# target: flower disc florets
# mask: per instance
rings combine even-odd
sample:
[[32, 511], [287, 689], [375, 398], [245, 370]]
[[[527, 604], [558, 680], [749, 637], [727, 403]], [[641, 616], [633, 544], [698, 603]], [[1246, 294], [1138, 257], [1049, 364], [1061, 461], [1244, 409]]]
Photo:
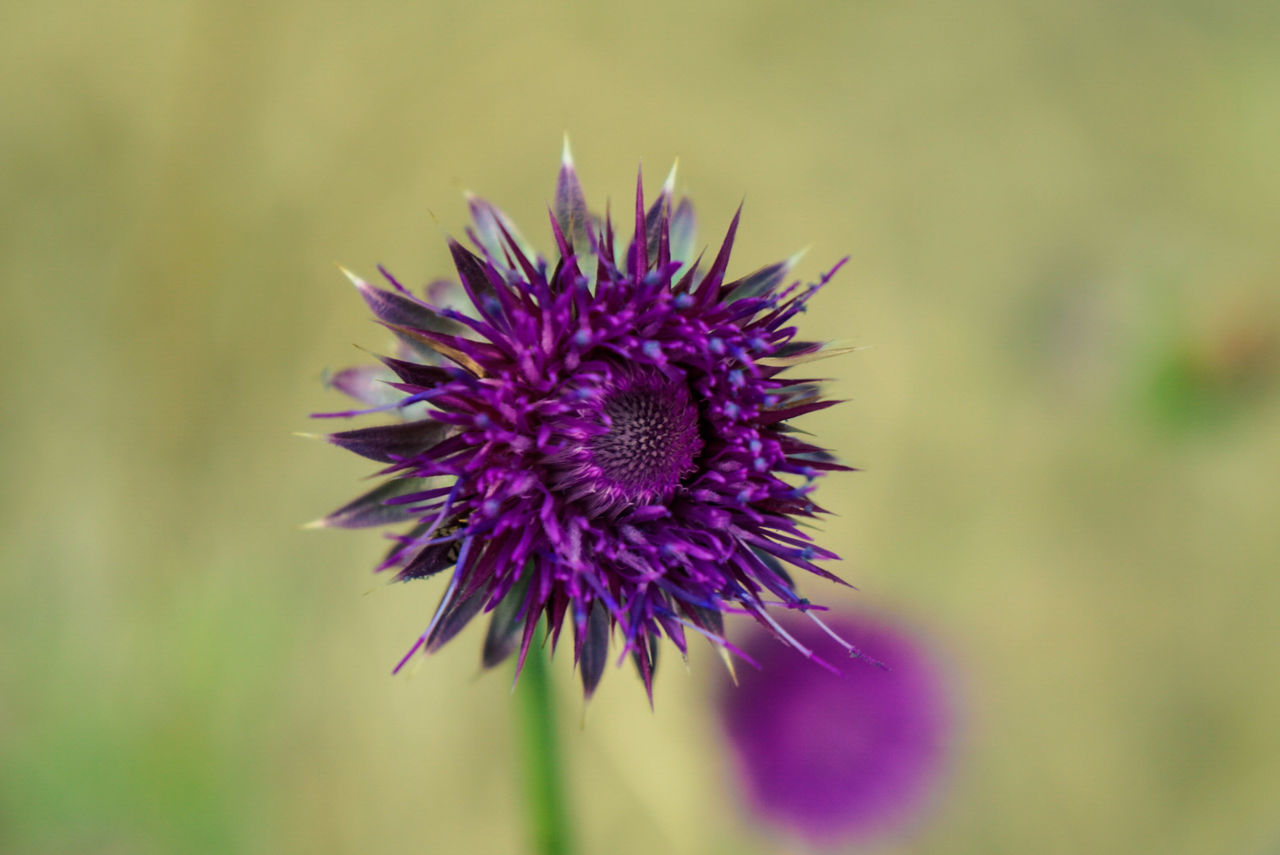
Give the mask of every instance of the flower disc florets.
[[694, 218], [687, 199], [672, 209], [673, 174], [649, 209], [637, 188], [634, 237], [616, 248], [612, 223], [591, 218], [566, 149], [551, 224], [558, 252], [550, 262], [530, 250], [504, 214], [472, 197], [474, 251], [449, 242], [468, 308], [442, 307], [436, 285], [420, 300], [384, 272], [393, 289], [384, 291], [351, 277], [377, 318], [401, 339], [402, 352], [378, 368], [347, 369], [333, 384], [380, 410], [399, 410], [405, 422], [332, 434], [329, 441], [386, 464], [386, 483], [320, 521], [345, 528], [411, 521], [381, 566], [403, 581], [451, 571], [441, 605], [409, 654], [438, 649], [480, 611], [493, 611], [483, 661], [491, 666], [519, 648], [521, 661], [544, 615], [555, 642], [566, 619], [574, 627], [574, 651], [588, 696], [600, 680], [614, 630], [650, 688], [659, 637], [668, 636], [683, 653], [689, 628], [724, 648], [722, 612], [746, 612], [785, 636], [766, 612], [766, 598], [805, 611], [784, 563], [836, 579], [812, 562], [836, 556], [812, 544], [796, 521], [821, 512], [807, 496], [819, 472], [845, 468], [786, 425], [789, 419], [827, 406], [814, 381], [781, 378], [786, 367], [832, 352], [817, 343], [796, 341], [790, 321], [834, 270], [815, 285], [782, 287], [794, 258], [730, 282], [725, 275], [738, 217], [707, 270], [689, 260]]
[[556, 483], [570, 498], [586, 500], [595, 516], [622, 512], [628, 507], [669, 501], [685, 476], [694, 472], [694, 462], [703, 445], [699, 432], [699, 416], [683, 371], [673, 378], [656, 371], [635, 370], [616, 365], [599, 387], [577, 390], [583, 404], [568, 418], [572, 429], [556, 431], [569, 440], [564, 444], [568, 460]]

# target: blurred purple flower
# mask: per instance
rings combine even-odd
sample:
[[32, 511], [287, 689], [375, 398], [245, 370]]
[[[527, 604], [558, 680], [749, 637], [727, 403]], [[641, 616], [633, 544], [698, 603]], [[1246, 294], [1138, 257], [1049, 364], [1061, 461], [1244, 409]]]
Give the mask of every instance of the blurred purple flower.
[[813, 543], [799, 523], [822, 512], [809, 496], [820, 473], [846, 468], [787, 422], [830, 405], [815, 380], [783, 377], [787, 368], [839, 351], [798, 337], [793, 321], [835, 269], [813, 284], [787, 283], [794, 257], [732, 281], [725, 275], [739, 219], [735, 216], [709, 267], [692, 258], [694, 217], [687, 198], [673, 206], [674, 170], [651, 207], [637, 186], [632, 239], [616, 242], [612, 221], [590, 215], [566, 145], [550, 223], [556, 251], [547, 260], [530, 249], [506, 215], [482, 199], [470, 198], [473, 250], [449, 241], [466, 305], [441, 306], [444, 290], [428, 288], [425, 301], [384, 272], [390, 291], [348, 274], [377, 319], [402, 339], [399, 357], [337, 374], [332, 385], [373, 408], [327, 415], [393, 410], [411, 420], [329, 434], [329, 442], [383, 464], [386, 482], [316, 523], [347, 528], [407, 523], [380, 567], [407, 581], [452, 571], [437, 611], [408, 654], [438, 650], [481, 611], [492, 613], [482, 661], [490, 667], [518, 650], [521, 662], [544, 615], [555, 641], [566, 621], [574, 631], [573, 652], [589, 697], [601, 676], [615, 630], [650, 691], [659, 638], [666, 636], [683, 652], [688, 629], [725, 648], [722, 613], [732, 609], [771, 625], [767, 604], [804, 608], [784, 563], [839, 582], [815, 562], [837, 557]]
[[840, 662], [840, 673], [834, 673], [800, 657], [756, 627], [740, 647], [761, 667], [739, 669], [737, 686], [725, 681], [718, 706], [748, 801], [761, 817], [821, 846], [896, 829], [919, 809], [940, 769], [949, 718], [943, 682], [922, 648], [904, 632], [878, 620], [856, 615], [843, 615], [826, 621], [835, 632], [862, 651], [862, 657], [839, 661], [844, 649], [818, 625], [796, 617], [783, 622], [786, 630], [829, 662]]

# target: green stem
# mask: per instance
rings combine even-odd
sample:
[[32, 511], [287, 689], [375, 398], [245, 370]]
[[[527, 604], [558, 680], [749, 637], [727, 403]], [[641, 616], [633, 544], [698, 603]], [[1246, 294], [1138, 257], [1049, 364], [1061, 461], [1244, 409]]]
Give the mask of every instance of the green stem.
[[524, 775], [527, 805], [535, 852], [539, 855], [568, 855], [571, 851], [568, 820], [562, 776], [561, 758], [558, 747], [555, 713], [545, 654], [536, 640], [530, 647], [517, 687], [521, 714], [520, 733], [524, 765]]

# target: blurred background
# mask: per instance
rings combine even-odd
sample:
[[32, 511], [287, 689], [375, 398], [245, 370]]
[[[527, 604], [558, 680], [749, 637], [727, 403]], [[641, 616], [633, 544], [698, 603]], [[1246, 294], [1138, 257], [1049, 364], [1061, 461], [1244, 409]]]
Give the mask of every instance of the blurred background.
[[[7, 853], [519, 852], [525, 843], [507, 673], [478, 674], [477, 627], [407, 677], [388, 674], [435, 607], [441, 581], [388, 587], [367, 572], [384, 547], [376, 534], [297, 530], [355, 495], [367, 462], [291, 434], [316, 429], [306, 414], [344, 405], [320, 377], [388, 344], [334, 264], [371, 276], [380, 262], [410, 283], [449, 271], [444, 234], [462, 234], [467, 188], [498, 202], [542, 246], [563, 131], [569, 130], [590, 203], [625, 202], [640, 161], [654, 190], [674, 157], [700, 215], [701, 241], [718, 241], [739, 199], [747, 199], [732, 274], [813, 246], [798, 273], [814, 278], [845, 253], [853, 257], [806, 317], [806, 333], [869, 348], [821, 366], [847, 403], [804, 424], [865, 472], [828, 478], [818, 497], [837, 514], [825, 531], [857, 593], [804, 579], [810, 598], [889, 613], [919, 629], [945, 664], [958, 714], [942, 788], [915, 828], [857, 851], [893, 853], [1274, 853], [1280, 845], [1280, 682], [1277, 677], [1280, 265], [1275, 243], [1280, 217], [1280, 6], [1246, 0], [741, 3], [141, 2], [9, 3], [0, 36], [3, 479], [0, 516], [0, 851]], [[631, 667], [610, 672], [585, 715], [566, 658], [554, 664], [582, 852], [799, 852], [795, 840], [755, 825], [739, 802], [709, 701], [722, 676], [716, 656], [697, 648], [687, 669], [666, 655], [651, 713]]]

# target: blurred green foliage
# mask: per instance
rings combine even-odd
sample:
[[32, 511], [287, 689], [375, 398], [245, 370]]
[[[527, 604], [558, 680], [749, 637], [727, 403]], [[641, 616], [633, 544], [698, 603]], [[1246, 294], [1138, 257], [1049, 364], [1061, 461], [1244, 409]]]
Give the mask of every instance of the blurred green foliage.
[[[964, 715], [945, 797], [929, 820], [886, 853], [1257, 853], [1280, 840], [1280, 685], [1272, 678], [1280, 636], [1275, 474], [1280, 452], [1274, 356], [1280, 80], [1280, 6], [1253, 2], [1019, 2], [534, 4], [142, 2], [13, 4], [3, 12], [0, 250], [4, 286], [4, 491], [0, 495], [0, 851], [11, 853], [517, 851], [523, 841], [506, 674], [476, 678], [478, 637], [472, 631], [406, 679], [388, 676], [439, 596], [432, 583], [388, 589], [364, 574], [382, 548], [375, 537], [295, 529], [348, 499], [366, 466], [290, 435], [335, 401], [318, 377], [386, 344], [332, 263], [369, 274], [380, 261], [411, 283], [448, 270], [443, 233], [461, 233], [464, 187], [491, 197], [541, 241], [562, 131], [570, 130], [591, 201], [625, 200], [639, 160], [654, 185], [676, 155], [710, 242], [746, 193], [738, 272], [815, 243], [801, 272], [812, 277], [846, 252], [854, 258], [807, 316], [808, 332], [872, 348], [824, 367], [847, 404], [807, 425], [865, 473], [831, 478], [820, 495], [837, 514], [827, 529], [856, 595], [811, 579], [808, 596], [905, 612], [948, 653]], [[759, 833], [737, 807], [705, 702], [719, 663], [698, 649], [686, 673], [667, 655], [652, 715], [630, 670], [610, 671], [582, 726], [566, 722], [569, 773], [585, 852], [776, 852], [793, 844]], [[1268, 357], [1213, 362], [1224, 329], [1197, 320], [1242, 305]], [[555, 662], [563, 708], [578, 710], [566, 660]], [[1170, 442], [1167, 426], [1211, 423], [1195, 443]]]

